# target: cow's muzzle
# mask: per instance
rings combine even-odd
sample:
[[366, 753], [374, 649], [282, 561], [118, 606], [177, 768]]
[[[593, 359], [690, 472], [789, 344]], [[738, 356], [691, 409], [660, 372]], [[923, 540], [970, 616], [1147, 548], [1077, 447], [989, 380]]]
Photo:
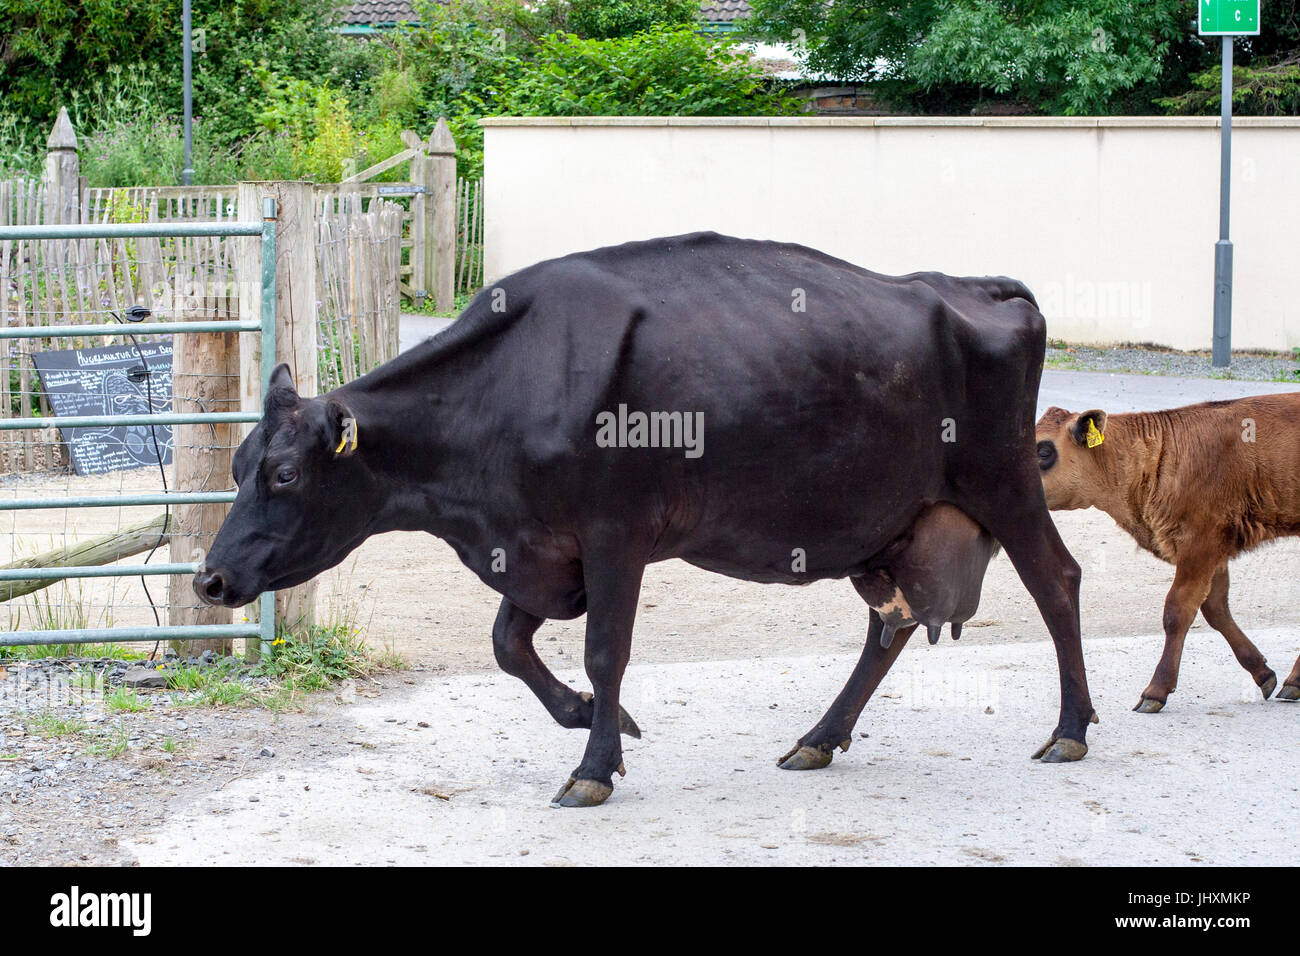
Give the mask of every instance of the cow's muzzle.
[[229, 595], [229, 586], [220, 570], [199, 570], [195, 575], [192, 582], [194, 590], [198, 597], [203, 603], [214, 606], [227, 604], [227, 599]]

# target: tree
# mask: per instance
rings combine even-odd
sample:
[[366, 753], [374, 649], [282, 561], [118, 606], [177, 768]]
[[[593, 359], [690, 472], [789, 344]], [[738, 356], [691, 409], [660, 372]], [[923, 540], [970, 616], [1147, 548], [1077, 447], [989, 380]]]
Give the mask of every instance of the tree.
[[910, 108], [967, 106], [986, 98], [1019, 102], [1027, 109], [1070, 114], [1115, 112], [1122, 108], [1125, 93], [1157, 90], [1171, 60], [1187, 46], [1195, 7], [1186, 0], [905, 0], [889, 4], [867, 2], [826, 4], [820, 0], [753, 0], [754, 14], [748, 31], [763, 38], [796, 43], [805, 68], [844, 80], [873, 82], [883, 97]]
[[[37, 128], [47, 129], [59, 107], [80, 99], [99, 111], [135, 112], [139, 103], [115, 101], [121, 90], [112, 83], [113, 73], [143, 75], [149, 102], [178, 115], [181, 101], [181, 0], [81, 0], [76, 4], [43, 0], [0, 0], [0, 94], [5, 110]], [[261, 65], [284, 75], [322, 79], [356, 54], [333, 29], [336, 0], [194, 0], [192, 18], [195, 29], [203, 31], [207, 50], [195, 57], [195, 112], [211, 117], [210, 131], [230, 138], [246, 133], [255, 126], [254, 84], [250, 84], [250, 67]]]

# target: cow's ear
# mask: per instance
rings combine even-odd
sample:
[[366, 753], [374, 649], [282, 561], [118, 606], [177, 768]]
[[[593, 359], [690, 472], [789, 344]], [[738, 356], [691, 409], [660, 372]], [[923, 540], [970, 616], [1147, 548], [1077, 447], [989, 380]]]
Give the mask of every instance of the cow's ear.
[[1093, 448], [1102, 444], [1104, 439], [1107, 420], [1107, 413], [1099, 408], [1080, 413], [1070, 429], [1071, 435], [1076, 444], [1089, 448]]
[[291, 375], [289, 367], [286, 363], [281, 363], [275, 367], [270, 378], [269, 385], [269, 389], [286, 388], [292, 391], [296, 394], [296, 387]]
[[330, 449], [336, 457], [348, 457], [355, 453], [359, 445], [359, 434], [357, 422], [354, 414], [346, 404], [334, 397], [326, 402], [326, 434]]

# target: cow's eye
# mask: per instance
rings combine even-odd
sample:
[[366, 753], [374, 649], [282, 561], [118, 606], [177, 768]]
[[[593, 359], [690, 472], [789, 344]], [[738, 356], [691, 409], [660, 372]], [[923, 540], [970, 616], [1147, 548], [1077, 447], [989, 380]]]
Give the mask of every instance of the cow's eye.
[[298, 479], [298, 473], [296, 469], [290, 466], [282, 466], [275, 472], [275, 482], [278, 487], [284, 487], [292, 484]]
[[1040, 469], [1044, 470], [1048, 470], [1056, 463], [1057, 457], [1057, 451], [1054, 443], [1050, 441], [1044, 440], [1037, 443], [1037, 456]]

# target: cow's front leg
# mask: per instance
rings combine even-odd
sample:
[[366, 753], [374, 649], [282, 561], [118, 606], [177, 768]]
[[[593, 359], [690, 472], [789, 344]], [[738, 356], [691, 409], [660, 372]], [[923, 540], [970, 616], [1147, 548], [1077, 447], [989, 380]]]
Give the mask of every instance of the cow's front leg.
[[591, 730], [583, 760], [552, 801], [562, 807], [596, 806], [604, 802], [613, 792], [613, 773], [625, 774], [619, 732], [621, 708], [619, 702], [621, 681], [630, 656], [631, 640], [644, 565], [630, 563], [621, 556], [584, 553], [584, 574], [587, 602], [585, 665], [594, 690]]
[[[586, 692], [579, 693], [559, 680], [543, 663], [534, 648], [533, 637], [544, 620], [520, 609], [508, 599], [503, 599], [493, 629], [493, 647], [496, 660], [503, 671], [522, 680], [532, 691], [550, 714], [562, 726], [568, 728], [591, 728], [593, 719], [593, 694]], [[630, 715], [620, 708], [619, 719], [621, 732], [635, 738], [641, 737], [640, 729]]]
[[915, 628], [915, 624], [900, 630], [888, 646], [882, 645], [881, 636], [884, 631], [884, 623], [880, 614], [872, 607], [866, 644], [859, 660], [847, 683], [826, 713], [810, 732], [800, 739], [793, 749], [778, 761], [779, 768], [787, 770], [809, 770], [822, 768], [830, 764], [836, 747], [846, 752], [851, 743], [853, 729], [871, 695], [901, 652]]

